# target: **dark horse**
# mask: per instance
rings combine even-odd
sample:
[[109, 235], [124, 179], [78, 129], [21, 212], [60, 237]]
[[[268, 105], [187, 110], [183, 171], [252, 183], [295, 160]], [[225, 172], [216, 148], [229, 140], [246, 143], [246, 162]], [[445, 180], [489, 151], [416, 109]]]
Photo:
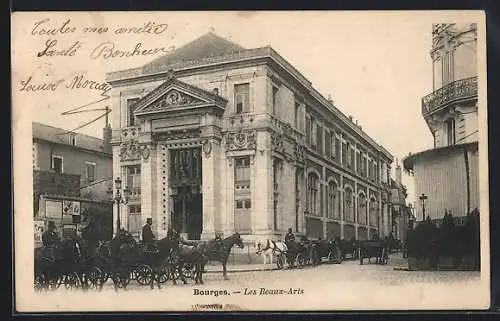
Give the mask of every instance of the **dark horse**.
[[205, 262], [201, 264], [202, 272], [207, 262], [210, 261], [214, 261], [221, 262], [223, 267], [223, 276], [225, 280], [228, 280], [227, 273], [227, 261], [232, 248], [236, 244], [239, 248], [243, 249], [244, 247], [243, 241], [239, 233], [236, 233], [222, 240], [216, 238], [200, 244], [198, 246], [199, 250], [204, 251], [204, 255], [206, 256]]
[[57, 242], [53, 245], [49, 247], [45, 246], [35, 249], [34, 253], [35, 277], [35, 282], [42, 288], [50, 288], [54, 289], [58, 287], [63, 278], [66, 286], [75, 286], [82, 283], [78, 272], [80, 271], [83, 258], [83, 250], [79, 242], [73, 238], [69, 238]]
[[[126, 288], [130, 280], [130, 274], [139, 264], [146, 264], [152, 269], [152, 274], [149, 282], [152, 289], [156, 280], [159, 289], [160, 285], [160, 274], [163, 273], [162, 268], [163, 264], [170, 265], [178, 255], [178, 243], [172, 239], [163, 238], [155, 243], [150, 247], [146, 249], [143, 245], [137, 242], [131, 233], [122, 229], [109, 243], [101, 245], [99, 252], [101, 257], [105, 258], [106, 266], [107, 271], [111, 276], [115, 285], [115, 290], [120, 287]], [[173, 276], [173, 270], [169, 268], [167, 271], [175, 284], [175, 279]]]

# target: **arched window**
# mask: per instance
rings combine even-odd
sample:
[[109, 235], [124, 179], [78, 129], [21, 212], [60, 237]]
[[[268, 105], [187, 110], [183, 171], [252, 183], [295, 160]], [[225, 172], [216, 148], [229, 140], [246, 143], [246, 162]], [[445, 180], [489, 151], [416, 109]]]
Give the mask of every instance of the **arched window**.
[[318, 213], [318, 196], [319, 182], [319, 178], [317, 174], [313, 173], [309, 173], [308, 175], [307, 190], [307, 208], [308, 212], [312, 215], [320, 215], [320, 213]]
[[328, 196], [327, 209], [327, 213], [328, 217], [333, 218], [337, 218], [338, 214], [337, 215], [338, 207], [338, 190], [337, 186], [335, 182], [331, 181], [328, 185]]
[[378, 209], [377, 203], [375, 199], [375, 198], [372, 197], [370, 200], [370, 204], [369, 221], [369, 225], [371, 226], [375, 226], [377, 225]]
[[454, 145], [456, 141], [455, 136], [455, 119], [451, 118], [447, 120], [446, 120], [445, 124], [446, 124], [447, 145], [449, 146]]
[[361, 224], [366, 225], [367, 223], [367, 206], [366, 195], [365, 197], [364, 193], [359, 193], [358, 200], [358, 223]]
[[344, 194], [344, 216], [345, 220], [353, 222], [354, 220], [354, 196], [351, 188], [346, 186]]

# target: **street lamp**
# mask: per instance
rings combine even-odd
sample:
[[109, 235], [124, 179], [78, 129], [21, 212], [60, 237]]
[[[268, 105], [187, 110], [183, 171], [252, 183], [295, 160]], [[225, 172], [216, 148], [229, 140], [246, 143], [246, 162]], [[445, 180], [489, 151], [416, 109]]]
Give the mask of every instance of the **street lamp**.
[[122, 189], [121, 191], [122, 182], [121, 180], [118, 176], [115, 180], [116, 194], [114, 200], [114, 201], [117, 205], [117, 223], [116, 221], [117, 227], [117, 234], [120, 230], [121, 226], [121, 216], [120, 212], [121, 204], [126, 204], [128, 201], [127, 196], [128, 192], [128, 188], [126, 186], [124, 190], [122, 195]]
[[428, 198], [423, 192], [419, 198], [422, 203], [422, 210], [423, 216], [423, 220], [424, 222], [426, 218], [425, 211], [425, 202]]

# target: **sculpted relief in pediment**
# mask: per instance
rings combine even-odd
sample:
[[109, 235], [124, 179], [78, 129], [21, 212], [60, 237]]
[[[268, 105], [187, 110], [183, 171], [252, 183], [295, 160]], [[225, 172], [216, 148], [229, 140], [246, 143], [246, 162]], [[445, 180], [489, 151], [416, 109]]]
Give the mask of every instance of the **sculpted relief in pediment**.
[[172, 89], [163, 95], [158, 99], [152, 103], [150, 105], [147, 109], [152, 110], [165, 108], [196, 104], [203, 103], [203, 101], [195, 97], [186, 94], [176, 89]]

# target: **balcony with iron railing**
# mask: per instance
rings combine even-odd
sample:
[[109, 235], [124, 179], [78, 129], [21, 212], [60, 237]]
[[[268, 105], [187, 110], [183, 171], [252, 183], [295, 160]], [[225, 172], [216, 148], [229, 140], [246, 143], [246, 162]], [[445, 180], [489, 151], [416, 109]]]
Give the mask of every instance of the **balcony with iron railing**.
[[472, 99], [477, 98], [478, 91], [477, 76], [458, 80], [448, 84], [428, 95], [422, 98], [422, 114], [424, 117], [444, 107], [453, 103], [465, 101]]

